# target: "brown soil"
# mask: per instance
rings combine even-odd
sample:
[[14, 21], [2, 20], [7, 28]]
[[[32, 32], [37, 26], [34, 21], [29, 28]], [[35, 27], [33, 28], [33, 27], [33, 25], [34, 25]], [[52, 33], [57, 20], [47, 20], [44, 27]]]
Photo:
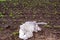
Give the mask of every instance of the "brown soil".
[[[49, 4], [44, 5], [46, 4], [39, 6], [38, 5], [36, 6], [31, 8], [27, 8], [23, 6], [20, 2], [19, 3], [18, 1], [16, 6], [12, 3], [14, 2], [10, 2], [9, 1], [5, 2], [0, 2], [0, 12], [3, 12], [1, 13], [5, 16], [4, 17], [0, 17], [0, 27], [4, 29], [0, 31], [0, 40], [21, 40], [18, 36], [18, 35], [12, 33], [14, 32], [18, 32], [19, 30], [19, 25], [20, 25], [26, 21], [34, 21], [34, 20], [38, 22], [42, 22], [41, 21], [49, 23], [48, 24], [48, 25], [52, 26], [47, 28], [45, 27], [43, 26], [45, 25], [39, 25], [42, 29], [42, 31], [37, 33], [34, 33], [34, 36], [28, 40], [60, 40], [60, 28], [57, 28], [59, 25], [60, 27], [60, 2], [59, 4], [60, 1], [55, 1], [57, 2], [56, 5], [57, 6], [55, 6], [51, 4], [47, 5]], [[14, 13], [12, 15], [14, 16], [10, 16], [9, 17], [10, 13]], [[53, 0], [52, 2], [54, 2]], [[55, 28], [55, 27], [56, 27], [56, 28]]]

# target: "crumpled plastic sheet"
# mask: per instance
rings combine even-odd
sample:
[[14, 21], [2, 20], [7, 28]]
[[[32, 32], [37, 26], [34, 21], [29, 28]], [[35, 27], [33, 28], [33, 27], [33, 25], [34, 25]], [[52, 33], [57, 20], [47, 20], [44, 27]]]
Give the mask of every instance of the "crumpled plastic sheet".
[[26, 22], [21, 25], [20, 24], [19, 34], [19, 38], [24, 39], [22, 40], [27, 40], [27, 39], [32, 37], [33, 36], [33, 32], [37, 32], [43, 30], [37, 25], [40, 24], [48, 24], [44, 22], [38, 22], [38, 23], [35, 21], [28, 21]]

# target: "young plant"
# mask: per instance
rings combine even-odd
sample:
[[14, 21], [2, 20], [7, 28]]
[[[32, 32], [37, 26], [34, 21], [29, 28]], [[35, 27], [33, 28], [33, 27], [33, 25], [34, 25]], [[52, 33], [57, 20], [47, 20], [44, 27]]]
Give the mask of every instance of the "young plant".
[[51, 28], [51, 26], [50, 25], [46, 25], [43, 27], [47, 28]]
[[15, 36], [19, 34], [19, 32], [13, 32], [12, 34]]
[[0, 11], [0, 18], [4, 17], [4, 16]]
[[11, 13], [8, 15], [12, 18], [15, 18], [13, 13]]
[[13, 17], [13, 13], [10, 13], [9, 16], [12, 17]]
[[16, 6], [18, 5], [18, 2], [15, 2], [13, 3], [15, 7]]
[[0, 31], [2, 31], [4, 29], [0, 27]]

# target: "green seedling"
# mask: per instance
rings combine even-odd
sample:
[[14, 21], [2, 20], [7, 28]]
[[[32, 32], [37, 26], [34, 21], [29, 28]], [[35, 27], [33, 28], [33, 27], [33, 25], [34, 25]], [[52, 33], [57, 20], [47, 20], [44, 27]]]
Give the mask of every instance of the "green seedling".
[[4, 4], [4, 9], [8, 9], [9, 8], [5, 5]]
[[18, 2], [14, 2], [14, 4], [13, 2], [14, 6], [18, 5]]
[[27, 7], [30, 5], [26, 2], [23, 2], [23, 4], [26, 8]]
[[2, 31], [4, 29], [0, 27], [0, 31]]
[[0, 11], [0, 17], [4, 17], [4, 16]]
[[12, 34], [15, 36], [19, 34], [19, 32], [13, 32]]
[[13, 13], [10, 13], [9, 16], [12, 17], [14, 16]]
[[50, 25], [46, 25], [43, 27], [47, 28], [51, 28], [51, 26]]
[[13, 13], [10, 13], [9, 16], [14, 19], [15, 17]]

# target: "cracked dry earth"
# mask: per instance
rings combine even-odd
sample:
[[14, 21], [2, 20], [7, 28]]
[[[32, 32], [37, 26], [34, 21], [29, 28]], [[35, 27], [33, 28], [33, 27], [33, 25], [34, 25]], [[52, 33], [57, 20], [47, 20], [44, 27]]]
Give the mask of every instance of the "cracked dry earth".
[[[41, 32], [34, 33], [34, 36], [32, 38], [30, 38], [28, 40], [60, 40], [60, 1], [57, 0], [54, 0], [51, 2], [52, 4], [50, 4], [48, 5], [48, 4], [43, 4], [39, 6], [38, 4], [37, 6], [31, 8], [27, 8], [23, 6], [22, 4], [20, 4], [20, 1], [19, 2], [17, 2], [17, 4], [15, 6], [13, 2], [0, 2], [0, 12], [2, 12], [3, 15], [5, 16], [1, 18], [0, 16], [0, 27], [4, 29], [0, 31], [0, 40], [22, 40], [18, 36], [17, 34], [14, 34], [19, 31], [19, 25], [20, 25], [26, 21], [34, 21], [34, 20], [38, 22], [42, 22], [43, 21], [43, 22], [47, 22], [50, 27], [44, 27], [44, 25], [41, 26], [41, 25], [39, 25], [42, 28], [42, 31]], [[56, 1], [57, 3], [56, 3], [56, 6], [55, 5], [53, 5], [53, 3], [55, 3], [55, 1]], [[14, 16], [9, 16], [10, 15], [10, 13], [13, 13], [12, 15]], [[57, 27], [55, 28], [55, 27]], [[59, 28], [58, 28], [59, 27]], [[14, 32], [15, 32], [15, 33]]]

